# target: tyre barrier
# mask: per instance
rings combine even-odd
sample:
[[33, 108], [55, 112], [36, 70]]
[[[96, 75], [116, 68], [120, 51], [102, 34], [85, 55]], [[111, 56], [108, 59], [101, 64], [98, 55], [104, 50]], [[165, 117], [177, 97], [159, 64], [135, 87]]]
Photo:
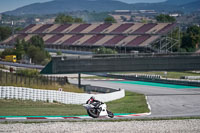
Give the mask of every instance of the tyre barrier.
[[125, 96], [125, 92], [124, 89], [118, 90], [117, 90], [114, 92], [102, 94], [96, 94], [78, 93], [69, 92], [50, 90], [46, 90], [27, 88], [22, 87], [4, 86], [0, 86], [0, 99], [16, 99], [27, 100], [38, 101], [53, 102], [57, 102], [65, 104], [82, 104], [86, 102], [91, 96], [95, 96], [95, 98], [101, 101], [106, 102], [107, 102], [122, 98]]

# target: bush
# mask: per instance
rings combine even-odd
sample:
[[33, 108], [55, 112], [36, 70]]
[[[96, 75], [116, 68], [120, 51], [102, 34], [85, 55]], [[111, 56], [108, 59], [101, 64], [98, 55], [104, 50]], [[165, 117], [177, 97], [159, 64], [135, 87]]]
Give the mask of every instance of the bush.
[[99, 48], [98, 48], [94, 50], [95, 54], [117, 54], [117, 51], [109, 48], [101, 47]]
[[16, 70], [16, 73], [24, 76], [38, 76], [39, 74], [38, 70], [34, 69], [19, 69], [21, 70]]

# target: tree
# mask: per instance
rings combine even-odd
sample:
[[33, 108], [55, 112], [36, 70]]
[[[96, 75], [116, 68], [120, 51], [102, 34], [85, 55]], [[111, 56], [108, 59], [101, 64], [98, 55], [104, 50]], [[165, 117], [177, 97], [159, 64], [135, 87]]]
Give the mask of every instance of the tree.
[[99, 48], [98, 48], [94, 50], [95, 54], [117, 54], [117, 51], [115, 50], [110, 49], [110, 48], [101, 47]]
[[0, 26], [0, 41], [2, 41], [8, 38], [12, 33], [12, 29], [11, 28], [7, 26], [8, 27]]
[[61, 24], [74, 23], [83, 23], [83, 22], [82, 18], [74, 18], [70, 16], [66, 15], [66, 16], [63, 14], [61, 14], [57, 16], [55, 20], [55, 23]]
[[25, 55], [32, 59], [33, 63], [45, 65], [49, 61], [50, 57], [49, 53], [44, 49], [44, 43], [43, 39], [39, 36], [34, 36], [29, 40], [31, 41], [27, 42], [24, 40], [17, 40], [16, 45], [15, 43], [15, 48], [13, 48], [5, 49], [2, 53], [2, 57], [6, 56], [7, 55], [16, 55], [18, 60], [22, 59], [22, 56]]
[[32, 60], [32, 62], [38, 64], [42, 64], [43, 61], [47, 58], [48, 58], [48, 56], [46, 52], [40, 49], [40, 48], [33, 45], [31, 45], [28, 49], [27, 54]]
[[104, 19], [105, 24], [106, 23], [116, 23], [116, 20], [111, 16], [107, 17]]
[[75, 18], [74, 21], [76, 23], [83, 23], [83, 19], [81, 18]]
[[186, 32], [186, 33], [183, 34], [181, 48], [188, 52], [193, 52], [199, 48], [200, 40], [200, 27], [196, 26], [192, 26], [188, 28]]
[[24, 47], [26, 42], [24, 41], [26, 40], [19, 41], [21, 40], [17, 40], [17, 41], [15, 45], [15, 52], [14, 52], [17, 57], [17, 60], [21, 60], [23, 55], [25, 55], [25, 52]]
[[163, 14], [159, 14], [161, 15], [156, 16], [156, 20], [159, 22], [167, 23], [168, 22], [174, 22], [177, 20], [173, 17], [168, 15]]
[[6, 49], [2, 52], [1, 57], [3, 58], [7, 55], [14, 55], [15, 53], [15, 49], [11, 48], [8, 48]]
[[200, 35], [200, 27], [196, 26], [198, 25], [194, 25], [190, 27], [189, 27], [186, 32], [186, 33], [196, 35]]
[[57, 51], [56, 54], [58, 55], [62, 55], [62, 52], [61, 51]]
[[43, 50], [44, 48], [44, 42], [42, 38], [43, 37], [38, 36], [40, 35], [35, 35], [37, 36], [33, 36], [30, 40], [30, 43], [35, 46], [38, 47]]

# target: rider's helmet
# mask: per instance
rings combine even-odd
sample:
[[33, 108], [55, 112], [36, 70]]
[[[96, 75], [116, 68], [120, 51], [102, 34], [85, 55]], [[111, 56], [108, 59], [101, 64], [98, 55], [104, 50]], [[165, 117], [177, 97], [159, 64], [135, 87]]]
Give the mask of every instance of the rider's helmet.
[[95, 97], [93, 96], [89, 99], [95, 100]]

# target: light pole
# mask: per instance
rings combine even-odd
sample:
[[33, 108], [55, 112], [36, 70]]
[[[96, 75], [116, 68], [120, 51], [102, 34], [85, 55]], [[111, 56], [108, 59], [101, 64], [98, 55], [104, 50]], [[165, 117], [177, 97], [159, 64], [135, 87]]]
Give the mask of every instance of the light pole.
[[12, 30], [12, 44], [14, 47], [14, 22], [12, 20], [11, 24]]

